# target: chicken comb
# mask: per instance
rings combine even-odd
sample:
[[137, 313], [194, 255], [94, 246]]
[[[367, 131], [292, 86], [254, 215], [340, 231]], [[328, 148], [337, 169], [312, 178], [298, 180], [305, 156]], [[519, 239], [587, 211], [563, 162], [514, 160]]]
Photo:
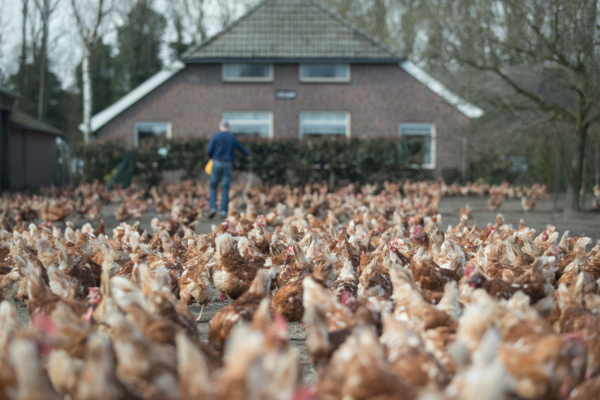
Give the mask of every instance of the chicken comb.
[[33, 313], [31, 320], [33, 326], [43, 331], [50, 336], [56, 336], [58, 330], [51, 318], [44, 314], [40, 313]]
[[573, 341], [585, 346], [585, 333], [582, 331], [577, 331], [575, 332], [571, 332], [567, 333], [562, 336], [563, 341], [567, 342], [569, 341]]
[[549, 234], [548, 236], [547, 230], [544, 230], [541, 236], [542, 237], [542, 241], [546, 242], [549, 238]]
[[351, 297], [351, 293], [348, 291], [347, 291], [342, 294], [341, 299], [342, 304], [346, 304], [350, 298]]
[[471, 276], [475, 269], [475, 265], [471, 263], [467, 265], [465, 271], [465, 275], [468, 279]]
[[275, 323], [276, 332], [282, 336], [286, 336], [287, 334], [287, 322], [285, 318], [276, 311], [272, 313], [272, 317]]

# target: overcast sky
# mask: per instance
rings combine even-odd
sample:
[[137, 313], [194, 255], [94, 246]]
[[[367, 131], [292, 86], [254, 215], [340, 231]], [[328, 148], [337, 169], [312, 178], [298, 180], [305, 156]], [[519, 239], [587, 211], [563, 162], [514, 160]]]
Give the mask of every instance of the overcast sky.
[[[49, 55], [50, 69], [57, 74], [65, 89], [75, 83], [74, 70], [81, 60], [82, 52], [72, 12], [70, 0], [59, 0], [58, 8], [52, 16], [50, 28], [49, 48]], [[7, 74], [13, 74], [17, 69], [21, 43], [21, 9], [22, 5], [20, 0], [0, 0], [0, 69]], [[215, 0], [208, 0], [206, 15], [209, 35], [213, 35], [219, 30], [218, 11]], [[104, 26], [104, 42], [112, 43], [116, 42], [115, 22], [119, 24], [119, 18], [117, 14], [113, 14], [110, 23]], [[169, 4], [169, 0], [154, 0], [155, 9], [167, 17], [165, 11]], [[167, 65], [170, 61], [170, 54], [167, 46], [164, 42], [160, 57]], [[170, 21], [165, 35], [165, 42], [174, 40], [175, 34]], [[95, 3], [95, 0], [80, 0], [86, 2]], [[33, 7], [33, 1], [30, 0], [30, 8]], [[241, 14], [242, 10], [237, 10], [237, 15]], [[127, 1], [117, 0], [119, 4]], [[232, 4], [236, 4], [235, 0], [230, 0]]]

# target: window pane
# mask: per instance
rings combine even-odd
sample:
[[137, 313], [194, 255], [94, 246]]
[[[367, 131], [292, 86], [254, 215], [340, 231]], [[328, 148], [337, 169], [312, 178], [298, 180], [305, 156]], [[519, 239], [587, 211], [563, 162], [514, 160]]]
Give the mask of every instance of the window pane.
[[346, 123], [347, 117], [347, 113], [321, 112], [302, 112], [301, 115], [301, 121], [309, 123], [313, 121], [320, 121], [341, 122]]
[[408, 164], [421, 165], [431, 164], [431, 137], [423, 136], [403, 136], [403, 153], [406, 155]]
[[433, 163], [432, 156], [432, 130], [433, 126], [430, 124], [402, 124], [400, 127], [400, 131], [402, 139], [402, 147], [403, 155], [408, 158], [406, 160], [409, 164], [420, 165], [430, 165]]
[[231, 133], [235, 135], [240, 135], [255, 136], [267, 138], [269, 137], [269, 124], [257, 125], [251, 125], [240, 123], [241, 124], [235, 123], [231, 123], [230, 128]]
[[302, 78], [317, 78], [344, 79], [348, 77], [348, 64], [302, 64], [301, 67], [301, 74]]
[[309, 135], [346, 135], [348, 130], [348, 113], [329, 113], [305, 112], [300, 114], [301, 136], [303, 137]]
[[270, 64], [224, 64], [224, 76], [227, 78], [270, 78]]
[[346, 126], [344, 125], [332, 126], [334, 125], [305, 125], [303, 128], [303, 135], [346, 135]]
[[401, 133], [404, 137], [404, 135], [431, 135], [432, 128], [432, 124], [424, 124], [414, 123], [412, 124], [401, 124]]
[[244, 120], [270, 122], [270, 112], [223, 112], [223, 119], [230, 121], [235, 120]]
[[271, 114], [267, 112], [225, 112], [223, 115], [223, 119], [228, 121], [230, 125], [230, 130], [232, 134], [239, 135], [258, 136], [268, 138], [271, 130]]
[[168, 133], [169, 122], [136, 122], [135, 127], [137, 133], [138, 141], [146, 138], [159, 137], [167, 137]]

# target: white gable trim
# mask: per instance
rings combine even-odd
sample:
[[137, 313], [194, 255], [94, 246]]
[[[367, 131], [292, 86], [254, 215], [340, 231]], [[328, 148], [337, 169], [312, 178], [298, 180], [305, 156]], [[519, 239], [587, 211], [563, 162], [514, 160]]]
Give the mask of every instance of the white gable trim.
[[484, 113], [482, 109], [462, 99], [458, 96], [450, 91], [442, 84], [413, 63], [409, 61], [404, 61], [398, 65], [420, 82], [426, 86], [432, 91], [441, 97], [457, 109], [466, 116], [473, 119], [481, 117]]
[[[185, 67], [181, 61], [176, 61], [175, 63], [157, 73], [110, 106], [92, 117], [91, 122], [91, 127], [92, 133], [96, 131], [125, 110], [145, 96]], [[78, 128], [83, 131], [84, 127], [81, 123]]]

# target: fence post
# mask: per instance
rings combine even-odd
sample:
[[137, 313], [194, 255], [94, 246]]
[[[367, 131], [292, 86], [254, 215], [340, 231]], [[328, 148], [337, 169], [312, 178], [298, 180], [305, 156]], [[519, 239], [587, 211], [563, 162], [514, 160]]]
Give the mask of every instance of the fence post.
[[560, 145], [557, 149], [556, 157], [555, 162], [555, 169], [554, 173], [555, 177], [554, 188], [554, 196], [553, 213], [557, 213], [558, 209], [558, 192], [560, 168]]
[[466, 184], [467, 180], [468, 156], [467, 158], [468, 150], [468, 139], [466, 133], [463, 137], [463, 144], [462, 165], [462, 185]]
[[596, 144], [596, 183], [595, 181], [596, 186], [600, 185], [600, 142], [599, 142], [597, 143]]

